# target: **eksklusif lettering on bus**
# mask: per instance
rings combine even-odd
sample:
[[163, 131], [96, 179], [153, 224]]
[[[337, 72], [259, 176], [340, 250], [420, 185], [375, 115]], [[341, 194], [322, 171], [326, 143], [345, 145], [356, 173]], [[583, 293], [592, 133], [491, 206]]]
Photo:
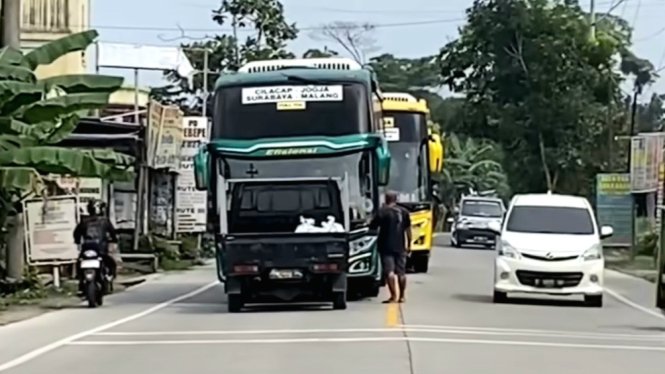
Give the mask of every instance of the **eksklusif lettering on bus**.
[[261, 104], [295, 101], [305, 102], [328, 101], [343, 101], [343, 85], [333, 85], [331, 86], [283, 86], [263, 87], [243, 88], [242, 93], [242, 105], [255, 104]]

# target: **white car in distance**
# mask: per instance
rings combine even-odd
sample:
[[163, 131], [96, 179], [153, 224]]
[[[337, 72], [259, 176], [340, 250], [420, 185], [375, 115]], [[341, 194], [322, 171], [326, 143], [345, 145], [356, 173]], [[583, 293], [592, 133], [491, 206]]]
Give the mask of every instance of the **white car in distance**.
[[609, 226], [598, 228], [591, 205], [585, 198], [574, 196], [550, 194], [526, 194], [513, 196], [505, 221], [501, 224], [493, 222], [487, 227], [498, 235], [496, 247], [494, 297], [494, 303], [506, 302], [509, 293], [520, 293], [558, 295], [583, 295], [586, 304], [596, 307], [603, 307], [603, 283], [604, 261], [602, 250], [602, 239], [609, 237], [613, 234], [613, 228]]

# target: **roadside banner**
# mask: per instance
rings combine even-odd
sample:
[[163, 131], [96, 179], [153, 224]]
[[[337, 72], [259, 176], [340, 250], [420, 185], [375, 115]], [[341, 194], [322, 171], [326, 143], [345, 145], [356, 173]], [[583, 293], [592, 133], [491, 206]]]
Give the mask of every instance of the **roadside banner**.
[[151, 100], [149, 105], [148, 128], [148, 165], [155, 169], [161, 169], [178, 170], [179, 166], [179, 154], [181, 147], [183, 133], [182, 120], [182, 112], [177, 106], [166, 106], [162, 105], [156, 101]]
[[87, 203], [91, 200], [97, 200], [106, 201], [106, 188], [108, 183], [99, 178], [77, 178], [57, 175], [52, 177], [60, 188], [64, 190], [67, 195], [78, 197], [78, 207], [79, 215], [88, 215], [86, 207]]
[[205, 232], [207, 223], [207, 191], [200, 191], [196, 189], [193, 163], [194, 157], [200, 147], [208, 142], [209, 136], [209, 131], [208, 118], [204, 117], [183, 117], [183, 139], [180, 153], [179, 174], [177, 179], [176, 208], [176, 232]]
[[596, 213], [599, 226], [606, 225], [612, 226], [614, 230], [614, 236], [603, 240], [604, 246], [631, 246], [632, 240], [632, 201], [630, 179], [629, 173], [612, 173], [610, 174], [598, 174], [596, 177]]
[[24, 214], [24, 223], [27, 253], [27, 260], [29, 264], [51, 264], [75, 262], [79, 253], [78, 248], [74, 241], [73, 233], [78, 221], [77, 200], [73, 195], [63, 197], [52, 197], [45, 201], [41, 199], [30, 200], [23, 202]]
[[642, 193], [655, 192], [658, 187], [658, 179], [659, 167], [663, 154], [663, 133], [646, 133], [631, 137], [631, 163], [630, 167], [631, 185], [631, 193]]

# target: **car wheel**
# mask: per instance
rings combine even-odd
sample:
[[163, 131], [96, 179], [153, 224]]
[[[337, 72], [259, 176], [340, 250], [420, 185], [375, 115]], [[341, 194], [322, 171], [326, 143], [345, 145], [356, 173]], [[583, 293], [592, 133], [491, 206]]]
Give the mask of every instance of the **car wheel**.
[[493, 294], [493, 302], [498, 304], [499, 303], [503, 303], [507, 302], [508, 299], [507, 294], [506, 292], [502, 292], [495, 290]]
[[584, 295], [584, 300], [587, 305], [591, 307], [596, 307], [598, 308], [603, 306], [603, 295]]

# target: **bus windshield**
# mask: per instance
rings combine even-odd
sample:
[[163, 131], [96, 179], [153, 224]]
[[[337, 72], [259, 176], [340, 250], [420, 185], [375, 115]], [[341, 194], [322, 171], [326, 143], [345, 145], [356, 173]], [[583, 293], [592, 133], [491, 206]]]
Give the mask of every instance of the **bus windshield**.
[[426, 147], [421, 147], [422, 141], [427, 134], [426, 119], [424, 113], [416, 113], [393, 111], [384, 111], [384, 119], [386, 136], [391, 156], [391, 173], [388, 189], [398, 194], [399, 201], [407, 203], [428, 201], [430, 195], [428, 179], [429, 175]]
[[224, 171], [225, 179], [262, 178], [292, 178], [315, 177], [319, 178], [336, 177], [342, 178], [347, 174], [349, 181], [349, 191], [351, 214], [351, 220], [366, 220], [370, 218], [374, 209], [374, 189], [371, 168], [372, 153], [366, 152], [359, 152], [345, 155], [321, 158], [257, 159], [248, 160], [244, 159], [219, 159], [220, 169]]
[[370, 109], [367, 88], [359, 83], [333, 83], [313, 86], [295, 82], [281, 86], [223, 87], [216, 92], [212, 134], [212, 138], [241, 139], [251, 139], [275, 137], [306, 136], [338, 136], [370, 132]]
[[387, 188], [391, 191], [397, 193], [400, 202], [419, 202], [426, 201], [428, 195], [426, 177], [426, 164], [421, 154], [420, 144], [409, 142], [389, 142], [388, 144], [391, 156], [391, 168], [390, 181]]

